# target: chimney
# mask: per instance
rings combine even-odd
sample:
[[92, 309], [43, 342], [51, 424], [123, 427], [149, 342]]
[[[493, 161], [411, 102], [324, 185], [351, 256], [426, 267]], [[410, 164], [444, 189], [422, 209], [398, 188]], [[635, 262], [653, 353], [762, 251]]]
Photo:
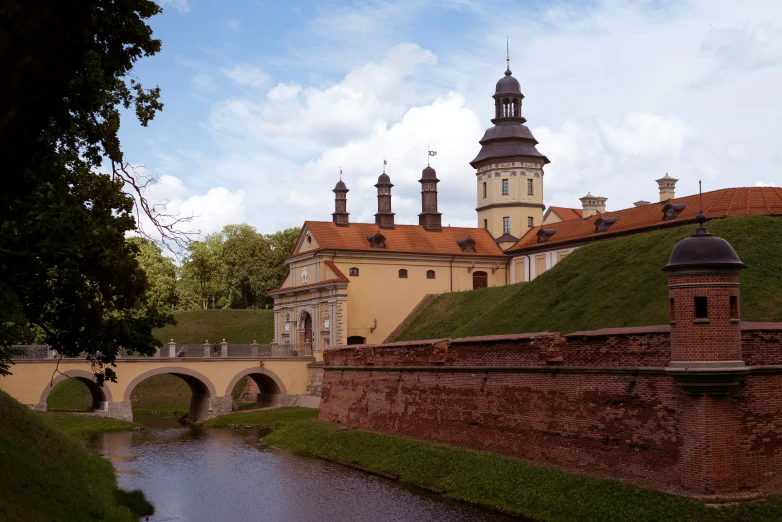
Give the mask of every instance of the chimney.
[[667, 173], [664, 177], [656, 180], [659, 187], [660, 197], [660, 201], [663, 202], [675, 198], [675, 186], [678, 179], [672, 178]]
[[439, 181], [436, 176], [436, 171], [428, 165], [422, 172], [420, 181], [422, 188], [422, 211], [419, 215], [419, 225], [423, 226], [426, 231], [442, 231], [441, 220], [441, 213], [438, 212], [437, 191], [437, 184]]
[[349, 226], [349, 214], [346, 210], [346, 194], [349, 190], [346, 186], [344, 182], [340, 179], [333, 190], [335, 194], [335, 212], [332, 214], [334, 223], [338, 226], [346, 227]]
[[378, 177], [378, 182], [375, 186], [378, 190], [378, 211], [375, 215], [375, 221], [379, 228], [388, 229], [394, 229], [394, 214], [391, 210], [391, 188], [393, 185], [390, 181], [390, 177], [384, 172]]
[[650, 203], [649, 201], [641, 200], [634, 203], [634, 205], [635, 207], [639, 207], [647, 205], [651, 204]]
[[605, 213], [605, 203], [608, 198], [590, 195], [592, 194], [588, 192], [586, 196], [580, 198], [583, 210], [583, 218], [585, 219], [598, 213]]

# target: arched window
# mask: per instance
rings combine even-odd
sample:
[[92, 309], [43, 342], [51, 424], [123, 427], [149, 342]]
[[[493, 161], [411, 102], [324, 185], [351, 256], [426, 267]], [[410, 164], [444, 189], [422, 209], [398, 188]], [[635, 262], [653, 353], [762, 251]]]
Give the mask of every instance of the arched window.
[[428, 270], [426, 273], [427, 280], [428, 279], [435, 279], [435, 271], [433, 270]]
[[349, 269], [349, 275], [352, 276], [359, 276], [359, 269], [355, 267], [353, 267]]
[[508, 117], [509, 115], [509, 106], [510, 104], [509, 99], [503, 99], [503, 117]]
[[398, 273], [399, 278], [408, 278], [408, 271], [405, 269], [400, 269]]
[[519, 100], [514, 98], [512, 102], [512, 116], [514, 117], [518, 117], [520, 116], [519, 105]]

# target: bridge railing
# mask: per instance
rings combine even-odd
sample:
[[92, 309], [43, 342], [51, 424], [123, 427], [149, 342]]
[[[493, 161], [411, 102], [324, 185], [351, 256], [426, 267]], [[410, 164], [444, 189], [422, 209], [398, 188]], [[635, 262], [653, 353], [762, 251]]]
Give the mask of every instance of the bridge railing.
[[[172, 341], [161, 348], [156, 348], [155, 354], [150, 356], [141, 355], [134, 351], [123, 348], [119, 349], [117, 359], [147, 359], [151, 357], [162, 358], [180, 358], [219, 359], [223, 358], [260, 359], [312, 357], [312, 343], [298, 344], [231, 344], [224, 341], [216, 344], [207, 342], [198, 344], [176, 343]], [[48, 345], [11, 345], [11, 358], [15, 360], [56, 359], [60, 355]], [[90, 354], [83, 352], [77, 357], [64, 357], [69, 360], [82, 360], [90, 358]]]

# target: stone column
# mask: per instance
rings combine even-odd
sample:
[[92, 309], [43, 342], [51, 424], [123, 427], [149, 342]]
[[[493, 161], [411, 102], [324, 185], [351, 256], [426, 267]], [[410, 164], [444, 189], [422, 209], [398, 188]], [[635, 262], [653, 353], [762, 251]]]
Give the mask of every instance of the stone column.
[[223, 338], [221, 344], [220, 342], [221, 353], [220, 357], [223, 358], [227, 358], [228, 356], [228, 343], [227, 343], [225, 338]]
[[[255, 339], [251, 345], [251, 357], [256, 358], [260, 357], [259, 356], [259, 346]], [[273, 344], [272, 348], [277, 345]]]
[[174, 338], [171, 338], [169, 343], [168, 344], [168, 357], [172, 358], [176, 357], [176, 344], [173, 339]]
[[211, 356], [211, 346], [208, 341], [206, 339], [203, 345], [203, 357], [206, 358], [210, 358]]

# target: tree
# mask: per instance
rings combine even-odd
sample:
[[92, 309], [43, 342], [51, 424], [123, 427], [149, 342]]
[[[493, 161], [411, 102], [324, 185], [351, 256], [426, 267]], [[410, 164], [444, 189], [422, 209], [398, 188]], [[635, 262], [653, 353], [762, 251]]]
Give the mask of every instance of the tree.
[[170, 308], [176, 300], [176, 266], [171, 258], [164, 256], [161, 248], [153, 242], [147, 239], [139, 237], [133, 237], [128, 240], [138, 249], [137, 260], [147, 279], [148, 288], [145, 300], [147, 304], [156, 306], [162, 310]]
[[214, 284], [217, 280], [220, 264], [219, 257], [208, 246], [205, 242], [195, 241], [190, 243], [186, 252], [186, 256], [183, 263], [183, 274], [186, 279], [192, 281], [196, 287], [201, 300], [202, 308], [207, 310], [208, 306], [208, 299], [214, 288]]
[[[133, 110], [140, 124], [145, 127], [162, 107], [158, 88], [147, 90], [129, 75], [137, 59], [158, 53], [161, 41], [153, 39], [146, 21], [161, 10], [150, 0], [93, 0], [88, 7], [87, 39], [76, 42], [79, 50], [70, 78], [54, 103], [48, 103], [44, 128], [27, 139], [23, 158], [16, 158], [12, 191], [3, 198], [0, 225], [0, 374], [8, 372], [8, 351], [3, 347], [26, 340], [32, 325], [43, 332], [44, 340], [66, 356], [89, 353], [98, 382], [117, 379], [111, 367], [120, 347], [151, 355], [155, 344], [151, 330], [172, 320], [171, 314], [148, 301], [149, 284], [138, 261], [139, 247], [125, 238], [125, 233], [137, 229], [136, 213], [145, 212], [159, 231], [181, 244], [184, 237], [177, 232], [178, 218], [160, 214], [143, 198], [143, 189], [148, 180], [138, 177], [123, 157], [118, 136], [121, 108]], [[104, 163], [111, 166], [109, 173], [100, 173]], [[59, 40], [51, 45], [68, 45]]]

